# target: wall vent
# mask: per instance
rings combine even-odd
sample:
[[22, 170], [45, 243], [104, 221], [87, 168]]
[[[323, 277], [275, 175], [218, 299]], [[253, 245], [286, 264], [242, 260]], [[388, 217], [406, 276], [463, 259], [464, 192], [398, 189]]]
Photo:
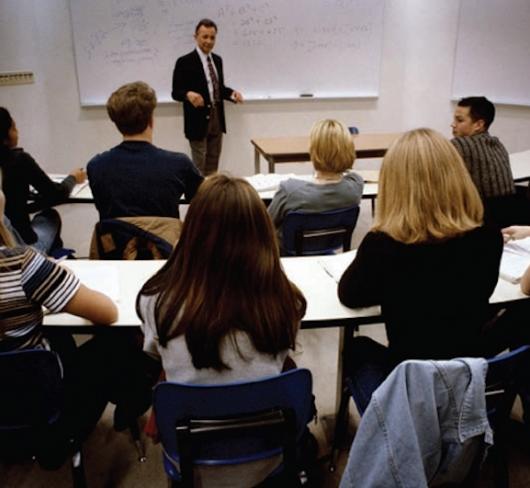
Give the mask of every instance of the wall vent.
[[14, 71], [12, 72], [0, 72], [0, 86], [26, 84], [34, 83], [34, 73], [30, 71]]

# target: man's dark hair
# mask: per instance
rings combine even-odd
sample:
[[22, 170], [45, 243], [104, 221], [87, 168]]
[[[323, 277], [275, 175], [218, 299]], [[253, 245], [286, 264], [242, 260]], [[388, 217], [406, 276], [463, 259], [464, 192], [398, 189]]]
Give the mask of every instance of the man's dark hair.
[[470, 116], [473, 121], [484, 120], [485, 130], [488, 130], [495, 117], [495, 108], [492, 102], [491, 102], [485, 97], [481, 96], [479, 97], [467, 97], [460, 100], [457, 105], [461, 107], [469, 107], [470, 111]]
[[200, 27], [203, 26], [207, 28], [214, 28], [217, 33], [217, 27], [216, 23], [212, 20], [207, 18], [202, 18], [198, 23], [195, 29], [195, 34], [197, 34]]

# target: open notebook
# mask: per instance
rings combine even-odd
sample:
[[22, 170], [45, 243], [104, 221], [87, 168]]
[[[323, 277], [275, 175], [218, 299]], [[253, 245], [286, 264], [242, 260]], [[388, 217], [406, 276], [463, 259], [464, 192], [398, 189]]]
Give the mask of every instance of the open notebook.
[[530, 264], [530, 237], [527, 238], [513, 241], [510, 241], [505, 244], [502, 256], [500, 268], [500, 277], [512, 283], [519, 283], [523, 274]]

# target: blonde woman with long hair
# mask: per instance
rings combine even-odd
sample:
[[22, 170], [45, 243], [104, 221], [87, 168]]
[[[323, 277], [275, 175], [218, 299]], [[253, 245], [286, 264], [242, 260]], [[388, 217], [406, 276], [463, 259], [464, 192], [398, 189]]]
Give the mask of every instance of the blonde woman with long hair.
[[[497, 283], [503, 244], [501, 231], [483, 226], [483, 208], [479, 195], [459, 154], [449, 141], [435, 131], [423, 128], [406, 132], [389, 149], [382, 163], [376, 214], [374, 225], [360, 245], [356, 257], [339, 282], [339, 299], [348, 307], [359, 307], [380, 304], [384, 315], [389, 349], [367, 339], [355, 342], [351, 368], [356, 371], [365, 366], [368, 361], [379, 365], [380, 378], [373, 378], [375, 387], [397, 362], [407, 359], [447, 359], [460, 356], [483, 355], [481, 336], [483, 326], [492, 318], [488, 303]], [[366, 401], [372, 392], [367, 391]]]

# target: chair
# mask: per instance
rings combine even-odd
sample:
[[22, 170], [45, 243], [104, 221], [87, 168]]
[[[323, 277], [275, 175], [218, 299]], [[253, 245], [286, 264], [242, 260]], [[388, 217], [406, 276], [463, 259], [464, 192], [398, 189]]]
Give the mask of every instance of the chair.
[[494, 473], [495, 487], [500, 488], [509, 487], [509, 474], [507, 454], [506, 449], [508, 429], [512, 407], [517, 394], [522, 386], [530, 387], [530, 345], [524, 345], [512, 351], [488, 359], [488, 371], [486, 381], [486, 402], [488, 419], [493, 430], [495, 443], [490, 453], [494, 461]]
[[359, 134], [359, 129], [355, 126], [349, 126], [348, 129], [349, 133], [353, 135]]
[[296, 448], [312, 415], [312, 375], [307, 369], [294, 369], [278, 375], [253, 381], [214, 385], [190, 385], [168, 382], [163, 382], [155, 387], [153, 404], [159, 433], [163, 448], [163, 461], [166, 472], [173, 486], [193, 486], [195, 468], [236, 465], [262, 460], [273, 460], [283, 452], [283, 463], [271, 474], [289, 482], [284, 486], [297, 486]]
[[331, 254], [342, 248], [345, 252], [351, 248], [351, 239], [359, 214], [360, 209], [358, 205], [347, 208], [316, 213], [300, 211], [294, 211], [286, 214], [282, 227], [282, 241], [283, 251], [288, 255], [318, 255]]
[[81, 488], [86, 486], [82, 459], [81, 446], [78, 440], [71, 438], [62, 438], [57, 429], [63, 413], [63, 396], [62, 367], [57, 355], [51, 351], [35, 349], [0, 352], [0, 389], [2, 396], [0, 403], [0, 459], [8, 461], [17, 461], [35, 458], [44, 468], [53, 469], [61, 466], [67, 453], [71, 453], [72, 470], [75, 487]]
[[[510, 415], [516, 395], [523, 385], [530, 386], [530, 345], [524, 345], [513, 351], [496, 356], [487, 360], [488, 370], [485, 382], [485, 397], [487, 416], [490, 426], [494, 433], [494, 445], [489, 452], [494, 462], [494, 476], [496, 488], [509, 488], [509, 474], [506, 450], [507, 429], [509, 424]], [[331, 456], [330, 471], [335, 471], [336, 454], [343, 437], [343, 433], [347, 424], [348, 406], [348, 401], [351, 396], [358, 405], [356, 397], [357, 390], [354, 383], [350, 377], [346, 377], [338, 414]], [[484, 453], [482, 449], [477, 455], [463, 486], [471, 486], [478, 481]], [[364, 415], [364, 411], [359, 411], [360, 415]]]
[[114, 260], [136, 260], [167, 259], [172, 251], [174, 245], [155, 233], [147, 230], [132, 222], [141, 221], [152, 223], [161, 222], [168, 226], [180, 224], [180, 220], [158, 217], [141, 217], [135, 218], [105, 219], [96, 223], [91, 248], [91, 258]]

